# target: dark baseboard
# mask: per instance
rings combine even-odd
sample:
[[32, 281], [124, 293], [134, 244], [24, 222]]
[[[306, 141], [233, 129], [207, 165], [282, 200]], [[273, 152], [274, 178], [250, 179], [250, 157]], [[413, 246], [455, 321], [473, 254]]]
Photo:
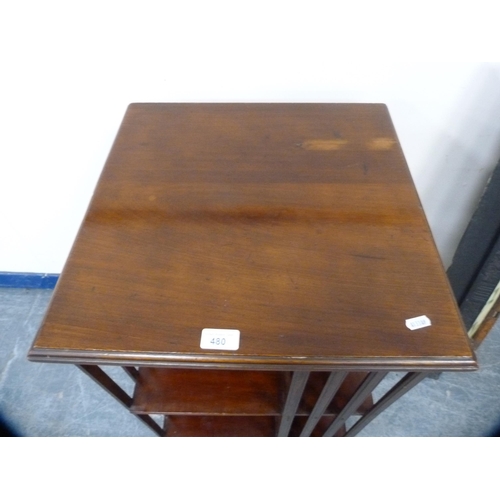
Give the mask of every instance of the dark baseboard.
[[50, 289], [54, 289], [55, 286], [59, 277], [59, 274], [48, 274], [26, 273], [0, 272], [0, 288], [27, 288]]
[[453, 261], [447, 272], [455, 297], [459, 305], [466, 299], [491, 253], [494, 247], [500, 239], [500, 161], [495, 168], [488, 182], [483, 194], [453, 257]]

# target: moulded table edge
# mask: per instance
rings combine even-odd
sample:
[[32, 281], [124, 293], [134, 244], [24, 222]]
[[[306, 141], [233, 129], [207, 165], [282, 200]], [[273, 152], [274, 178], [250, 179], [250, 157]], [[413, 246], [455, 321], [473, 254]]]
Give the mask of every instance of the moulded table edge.
[[29, 361], [79, 364], [149, 366], [171, 368], [200, 368], [244, 370], [292, 370], [327, 371], [336, 369], [374, 371], [380, 370], [395, 371], [473, 371], [479, 368], [474, 354], [470, 357], [421, 357], [417, 358], [405, 357], [364, 357], [354, 358], [340, 357], [335, 359], [320, 357], [297, 358], [249, 356], [216, 355], [210, 356], [203, 356], [180, 354], [143, 353], [137, 354], [126, 352], [108, 352], [73, 350], [60, 350], [40, 348], [34, 348], [29, 351], [28, 357]]

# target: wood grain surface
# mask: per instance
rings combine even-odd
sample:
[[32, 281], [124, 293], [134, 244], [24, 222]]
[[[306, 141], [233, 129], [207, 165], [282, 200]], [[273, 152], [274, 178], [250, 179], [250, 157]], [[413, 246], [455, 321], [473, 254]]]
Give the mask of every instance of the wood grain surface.
[[[67, 362], [192, 367], [325, 370], [338, 368], [424, 370], [475, 369], [475, 360], [386, 106], [375, 104], [131, 104], [128, 109], [30, 355], [31, 360]], [[240, 349], [233, 352], [200, 349], [200, 335], [203, 328], [239, 329], [241, 333]], [[426, 314], [433, 324], [429, 327], [410, 331], [404, 320]]]

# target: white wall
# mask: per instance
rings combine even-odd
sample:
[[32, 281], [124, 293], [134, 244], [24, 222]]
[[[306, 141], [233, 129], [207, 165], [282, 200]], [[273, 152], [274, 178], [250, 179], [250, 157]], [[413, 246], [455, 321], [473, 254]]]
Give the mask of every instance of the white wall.
[[[1, 11], [0, 41], [2, 53], [0, 68], [0, 271], [60, 273], [124, 112], [130, 102], [208, 101], [335, 102], [387, 102], [445, 266], [448, 264], [489, 175], [500, 156], [500, 63], [477, 62], [483, 60], [500, 60], [496, 51], [496, 11], [481, 0], [449, 3], [401, 2], [242, 1], [114, 2], [15, 1]], [[449, 62], [421, 62], [444, 59]]]

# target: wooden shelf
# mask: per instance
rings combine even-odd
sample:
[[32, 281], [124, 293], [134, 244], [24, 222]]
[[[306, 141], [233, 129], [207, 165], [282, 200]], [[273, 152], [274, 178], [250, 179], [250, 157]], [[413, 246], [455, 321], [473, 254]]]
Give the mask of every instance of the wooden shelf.
[[247, 417], [233, 416], [229, 417], [213, 416], [204, 417], [194, 416], [174, 416], [165, 418], [166, 437], [274, 437], [277, 433], [277, 419], [274, 417]]
[[139, 377], [135, 389], [131, 411], [138, 414], [199, 415], [217, 415], [248, 416], [252, 415], [277, 416], [281, 414], [286, 394], [287, 372], [203, 370], [141, 368], [139, 372]]
[[[281, 417], [291, 378], [291, 372], [205, 370], [140, 368], [131, 410], [135, 414], [162, 414], [172, 416], [165, 421], [170, 422], [168, 435], [214, 435], [237, 432], [251, 433], [248, 435], [274, 435], [274, 420], [261, 419], [256, 417]], [[305, 390], [298, 408], [292, 429], [292, 435], [298, 435], [312, 410], [327, 379], [329, 373], [315, 372], [310, 374]], [[364, 372], [352, 372], [347, 376], [317, 427], [313, 435], [320, 435], [339, 412], [351, 398], [366, 375]], [[374, 405], [370, 395], [355, 413], [363, 414]], [[257, 418], [254, 424], [245, 417]]]

